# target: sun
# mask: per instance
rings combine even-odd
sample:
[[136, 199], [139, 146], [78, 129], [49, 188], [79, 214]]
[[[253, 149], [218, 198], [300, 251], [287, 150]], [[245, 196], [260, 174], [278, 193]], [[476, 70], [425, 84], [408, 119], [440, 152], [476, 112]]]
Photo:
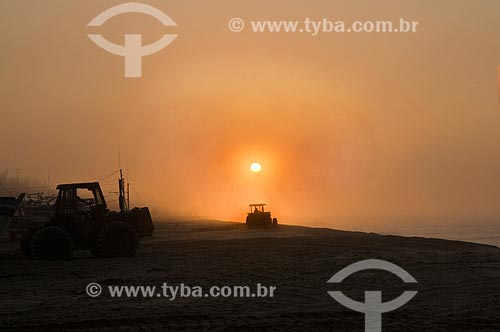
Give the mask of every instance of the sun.
[[262, 166], [260, 163], [256, 162], [255, 162], [250, 165], [250, 170], [255, 173], [257, 173], [261, 171], [262, 170]]

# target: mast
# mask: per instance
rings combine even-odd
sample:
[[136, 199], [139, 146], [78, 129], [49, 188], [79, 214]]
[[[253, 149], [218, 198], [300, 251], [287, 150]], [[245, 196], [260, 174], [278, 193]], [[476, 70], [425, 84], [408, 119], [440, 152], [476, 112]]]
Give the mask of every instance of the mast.
[[125, 199], [125, 188], [123, 174], [122, 169], [120, 169], [119, 188], [119, 204], [120, 210], [122, 213], [127, 211], [128, 210], [127, 203]]

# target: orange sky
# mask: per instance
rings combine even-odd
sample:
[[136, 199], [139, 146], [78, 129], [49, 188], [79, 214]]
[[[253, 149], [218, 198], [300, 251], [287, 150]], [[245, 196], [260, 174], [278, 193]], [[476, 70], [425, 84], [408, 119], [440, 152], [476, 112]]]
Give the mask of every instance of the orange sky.
[[[117, 169], [117, 153], [121, 153], [122, 164], [140, 198], [162, 214], [207, 216], [243, 220], [247, 202], [266, 201], [281, 220], [294, 223], [317, 223], [347, 216], [381, 216], [447, 214], [499, 214], [500, 189], [500, 111], [498, 107], [496, 70], [500, 62], [500, 1], [249, 1], [143, 1], [169, 14], [179, 26], [166, 28], [154, 19], [136, 14], [117, 16], [98, 29], [85, 26], [96, 15], [121, 1], [45, 1], [5, 0], [0, 3], [1, 76], [0, 83], [0, 169], [23, 168], [23, 174], [45, 178], [50, 172], [58, 182], [88, 180]], [[305, 34], [230, 32], [226, 24], [232, 16], [250, 20], [283, 19], [394, 20], [401, 18], [420, 21], [417, 34]], [[160, 52], [144, 58], [142, 79], [124, 79], [122, 58], [105, 52], [87, 39], [87, 33], [96, 32], [121, 45], [124, 33], [141, 33], [145, 43], [153, 42], [165, 33], [178, 33], [177, 40]], [[263, 172], [254, 175], [247, 170], [253, 160], [263, 163]]]

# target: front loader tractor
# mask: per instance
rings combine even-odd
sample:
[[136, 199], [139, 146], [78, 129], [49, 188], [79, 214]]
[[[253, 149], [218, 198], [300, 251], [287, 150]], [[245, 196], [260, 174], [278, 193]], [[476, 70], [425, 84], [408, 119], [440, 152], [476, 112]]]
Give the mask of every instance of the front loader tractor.
[[75, 249], [89, 249], [95, 257], [130, 257], [135, 255], [138, 247], [138, 236], [151, 236], [154, 228], [148, 207], [129, 209], [127, 208], [124, 200], [122, 186], [120, 186], [120, 212], [109, 211], [102, 191], [98, 181], [89, 183], [82, 183], [62, 184], [57, 186], [58, 194], [54, 209], [54, 213], [49, 221], [41, 225], [24, 230], [21, 245], [21, 253], [29, 258], [52, 259], [67, 259], [71, 258]]

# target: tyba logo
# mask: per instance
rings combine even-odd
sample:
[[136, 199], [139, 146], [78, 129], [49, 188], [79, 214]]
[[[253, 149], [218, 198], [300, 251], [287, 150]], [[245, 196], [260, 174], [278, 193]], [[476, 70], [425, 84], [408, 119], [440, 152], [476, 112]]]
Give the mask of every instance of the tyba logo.
[[[142, 46], [142, 35], [138, 34], [125, 34], [125, 38], [124, 45], [118, 45], [111, 42], [99, 34], [87, 34], [92, 41], [105, 50], [113, 54], [125, 57], [125, 77], [142, 77], [142, 57], [156, 53], [174, 41], [177, 35], [165, 34], [157, 41], [148, 45]], [[178, 26], [168, 15], [154, 7], [140, 3], [125, 3], [108, 9], [100, 14], [87, 25], [92, 27], [101, 26], [108, 20], [118, 15], [129, 13], [142, 13], [154, 17], [165, 26]]]
[[[336, 301], [348, 308], [355, 311], [360, 312], [365, 314], [365, 332], [380, 332], [382, 329], [382, 313], [386, 313], [395, 310], [410, 301], [417, 293], [417, 291], [406, 291], [396, 299], [386, 302], [382, 302], [382, 292], [378, 291], [365, 291], [365, 302], [358, 302], [349, 298], [339, 291], [328, 291], [329, 295], [333, 297]], [[349, 276], [354, 273], [361, 271], [373, 269], [385, 270], [394, 274], [407, 283], [418, 283], [407, 271], [392, 263], [386, 261], [373, 259], [358, 262], [350, 265], [340, 271], [327, 281], [329, 283], [340, 283]]]

